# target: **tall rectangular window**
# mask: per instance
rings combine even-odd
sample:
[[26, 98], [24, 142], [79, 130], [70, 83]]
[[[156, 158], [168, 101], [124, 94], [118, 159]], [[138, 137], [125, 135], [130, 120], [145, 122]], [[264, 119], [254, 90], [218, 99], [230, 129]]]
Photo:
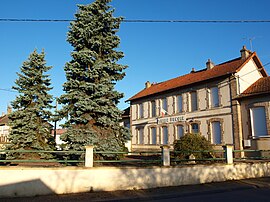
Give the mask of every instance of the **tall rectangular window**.
[[151, 101], [151, 117], [156, 117], [156, 102], [155, 101]]
[[168, 99], [164, 98], [162, 100], [162, 109], [166, 111], [166, 113], [168, 108], [167, 105], [167, 100]]
[[157, 128], [153, 127], [151, 128], [151, 132], [150, 136], [151, 134], [150, 139], [150, 144], [156, 144], [157, 143], [156, 140], [157, 132], [156, 134], [156, 129]]
[[160, 111], [160, 115], [163, 116], [167, 114], [168, 114], [168, 112], [167, 99], [165, 98], [164, 97], [161, 101]]
[[221, 125], [219, 121], [215, 121], [211, 123], [211, 127], [212, 139], [212, 143], [215, 144], [221, 144]]
[[183, 125], [177, 125], [177, 137], [175, 138], [180, 139], [184, 134], [184, 129]]
[[214, 87], [210, 89], [210, 95], [211, 107], [218, 107], [220, 104], [219, 96], [219, 92], [218, 87]]
[[142, 103], [140, 104], [139, 105], [139, 118], [143, 118], [144, 116], [144, 110], [143, 103]]
[[196, 111], [198, 109], [197, 96], [197, 92], [195, 91], [193, 92], [191, 92], [190, 95], [191, 100], [190, 101], [191, 111]]
[[251, 124], [252, 132], [252, 136], [258, 137], [263, 136], [264, 136], [268, 135], [267, 128], [266, 115], [265, 111], [265, 107], [254, 107], [256, 108], [251, 108], [250, 111]]
[[137, 130], [138, 140], [138, 144], [143, 144], [144, 142], [144, 131], [143, 130], [145, 129], [141, 128], [138, 128]]
[[167, 145], [168, 143], [168, 129], [165, 125], [165, 127], [162, 127], [162, 143], [163, 145]]
[[177, 112], [180, 113], [183, 111], [183, 100], [182, 95], [178, 95], [177, 98]]
[[190, 129], [191, 133], [196, 134], [200, 132], [199, 129], [199, 124], [195, 123], [191, 124], [191, 131]]

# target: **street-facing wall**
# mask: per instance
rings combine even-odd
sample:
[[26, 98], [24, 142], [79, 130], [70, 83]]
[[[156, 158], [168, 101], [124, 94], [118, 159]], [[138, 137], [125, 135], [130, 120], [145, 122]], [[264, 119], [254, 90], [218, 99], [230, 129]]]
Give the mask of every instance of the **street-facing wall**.
[[270, 162], [260, 163], [238, 163], [231, 165], [218, 164], [212, 165], [193, 165], [182, 167], [162, 167], [140, 168], [120, 168], [110, 167], [88, 168], [69, 167], [63, 168], [38, 168], [16, 167], [0, 167], [0, 198], [8, 197], [31, 196], [53, 194], [60, 194], [84, 192], [97, 191], [127, 190], [130, 189], [142, 189], [169, 186], [174, 186], [205, 183], [260, 177], [270, 176]]

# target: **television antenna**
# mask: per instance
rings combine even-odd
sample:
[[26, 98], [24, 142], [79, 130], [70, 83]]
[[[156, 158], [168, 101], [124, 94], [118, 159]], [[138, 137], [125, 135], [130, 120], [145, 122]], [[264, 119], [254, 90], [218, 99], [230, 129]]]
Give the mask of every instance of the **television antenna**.
[[249, 41], [250, 49], [253, 53], [253, 42], [252, 44], [253, 40], [257, 37], [252, 37], [248, 38], [250, 37], [246, 37], [242, 39], [244, 40], [248, 40]]

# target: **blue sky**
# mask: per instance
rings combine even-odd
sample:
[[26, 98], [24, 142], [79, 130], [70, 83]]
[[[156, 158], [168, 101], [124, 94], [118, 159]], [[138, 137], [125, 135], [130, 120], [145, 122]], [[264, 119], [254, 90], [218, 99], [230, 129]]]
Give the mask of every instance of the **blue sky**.
[[[124, 101], [145, 87], [144, 83], [148, 80], [152, 82], [159, 82], [179, 76], [190, 72], [191, 68], [203, 69], [208, 58], [217, 64], [240, 56], [240, 49], [244, 44], [250, 49], [249, 38], [252, 38], [253, 51], [256, 51], [263, 64], [270, 62], [270, 23], [244, 23], [240, 24], [234, 23], [156, 23], [131, 23], [123, 22], [118, 33], [121, 39], [120, 50], [126, 54], [120, 63], [130, 66], [126, 71], [126, 77], [116, 85], [117, 90], [125, 94], [125, 98], [120, 101], [119, 108], [123, 109], [129, 105]], [[72, 48], [66, 41], [66, 35], [68, 31], [69, 22], [0, 22], [0, 68], [1, 72], [0, 83], [0, 89], [11, 89], [22, 64], [35, 48], [40, 52], [43, 48], [46, 53], [47, 64], [54, 67], [50, 72], [53, 90], [50, 92], [56, 97], [62, 94], [62, 85], [65, 81], [64, 64], [69, 61]], [[116, 9], [115, 16], [122, 16], [129, 20], [139, 19], [144, 20], [270, 20], [269, 10], [270, 6], [270, 1], [266, 0], [255, 1], [251, 0], [242, 1], [228, 0], [224, 1], [214, 0], [191, 0], [187, 1], [181, 0], [113, 0], [111, 4]], [[47, 19], [74, 19], [74, 15], [77, 10], [77, 4], [87, 4], [93, 2], [92, 0], [48, 0], [44, 1], [30, 0], [0, 0], [0, 18]], [[17, 93], [0, 90], [0, 113], [6, 111], [7, 106], [15, 97]], [[266, 70], [270, 73], [270, 68], [266, 65]]]

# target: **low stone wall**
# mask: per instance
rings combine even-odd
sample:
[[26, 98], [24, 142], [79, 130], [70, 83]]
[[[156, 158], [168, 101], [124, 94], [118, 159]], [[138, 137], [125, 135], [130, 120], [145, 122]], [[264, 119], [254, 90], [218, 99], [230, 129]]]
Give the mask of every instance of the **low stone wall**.
[[130, 168], [101, 167], [95, 168], [80, 168], [76, 167], [54, 168], [38, 168], [16, 167], [0, 167], [0, 198], [8, 197], [31, 196], [53, 194], [62, 194], [83, 192], [96, 191], [106, 191], [135, 189], [142, 189], [169, 186], [174, 186], [195, 184], [215, 182], [230, 180], [235, 180], [259, 177], [270, 176], [270, 162], [261, 162], [259, 163], [237, 163], [230, 165], [219, 164], [207, 165], [196, 165], [173, 167]]

